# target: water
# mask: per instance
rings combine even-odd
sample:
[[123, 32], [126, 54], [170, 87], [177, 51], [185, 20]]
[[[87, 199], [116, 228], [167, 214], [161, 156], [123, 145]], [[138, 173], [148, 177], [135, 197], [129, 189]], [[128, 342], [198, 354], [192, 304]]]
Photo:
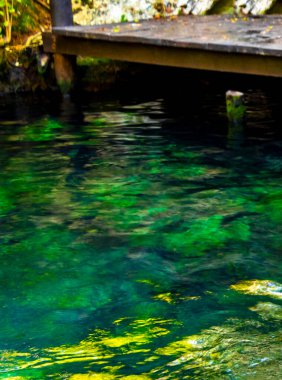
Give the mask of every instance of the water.
[[1, 315], [0, 334], [0, 379], [128, 379], [281, 379], [281, 321], [282, 317], [281, 248], [281, 137], [279, 133], [279, 102], [263, 91], [248, 92], [249, 122], [245, 140], [238, 141], [228, 140], [222, 95], [208, 92], [204, 99], [191, 101], [189, 106], [179, 98], [141, 97], [121, 100], [89, 98], [78, 101], [41, 100], [33, 104], [27, 99], [1, 99], [0, 158], [1, 281], [0, 304]]

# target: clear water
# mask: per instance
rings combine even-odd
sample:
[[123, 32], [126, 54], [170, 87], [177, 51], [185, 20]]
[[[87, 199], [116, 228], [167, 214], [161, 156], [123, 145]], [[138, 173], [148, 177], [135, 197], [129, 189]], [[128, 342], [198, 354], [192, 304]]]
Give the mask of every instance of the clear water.
[[188, 105], [170, 97], [142, 98], [115, 100], [84, 99], [80, 101], [41, 101], [31, 103], [28, 99], [1, 99], [0, 154], [1, 287], [0, 296], [0, 379], [141, 379], [281, 379], [282, 300], [281, 257], [281, 213], [282, 203], [281, 170], [282, 166], [278, 116], [280, 104], [262, 91], [248, 93], [249, 122], [244, 142], [228, 138], [222, 95], [207, 96]]

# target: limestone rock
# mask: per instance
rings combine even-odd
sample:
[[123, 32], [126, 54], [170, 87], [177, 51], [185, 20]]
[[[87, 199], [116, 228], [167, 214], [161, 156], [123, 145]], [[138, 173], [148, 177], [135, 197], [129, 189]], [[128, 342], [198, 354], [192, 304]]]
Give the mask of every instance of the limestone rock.
[[[176, 16], [180, 14], [185, 14], [202, 15], [207, 13], [215, 4], [222, 0], [110, 0], [95, 0], [87, 6], [78, 6], [74, 8], [74, 20], [76, 24], [85, 25], [90, 25], [111, 23], [127, 21], [131, 22], [154, 17], [172, 16]], [[234, 0], [234, 9], [237, 14], [244, 15], [259, 15], [264, 13], [273, 6], [276, 0]]]
[[235, 10], [236, 13], [240, 15], [249, 15], [247, 14], [256, 15], [260, 15], [264, 14], [273, 6], [276, 1], [277, 0], [235, 0], [234, 6]]
[[207, 13], [213, 6], [215, 4], [216, 0], [188, 0], [187, 5], [187, 9], [191, 10], [188, 13], [195, 15], [203, 15]]

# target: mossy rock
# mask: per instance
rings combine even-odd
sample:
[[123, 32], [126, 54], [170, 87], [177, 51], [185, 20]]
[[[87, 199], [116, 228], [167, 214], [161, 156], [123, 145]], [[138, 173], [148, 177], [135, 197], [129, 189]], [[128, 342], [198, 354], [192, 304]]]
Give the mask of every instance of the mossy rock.
[[221, 0], [217, 1], [209, 12], [209, 14], [233, 14], [234, 12], [233, 4], [233, 0]]
[[107, 59], [85, 58], [78, 57], [77, 62], [78, 78], [82, 78], [79, 81], [78, 86], [84, 90], [88, 91], [92, 91], [96, 92], [102, 90], [106, 90], [120, 80], [122, 72], [125, 72], [128, 68], [128, 64], [123, 62], [115, 61]]

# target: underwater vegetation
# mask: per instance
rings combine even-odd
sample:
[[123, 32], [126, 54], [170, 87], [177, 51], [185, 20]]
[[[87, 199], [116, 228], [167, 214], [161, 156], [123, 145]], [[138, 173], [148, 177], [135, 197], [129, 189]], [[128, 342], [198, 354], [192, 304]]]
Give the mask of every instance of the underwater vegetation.
[[[176, 121], [172, 119], [162, 100], [147, 103], [88, 105], [84, 107], [83, 120], [75, 118], [70, 120], [47, 114], [17, 124], [1, 123], [0, 215], [1, 227], [0, 307], [1, 311], [0, 379], [120, 379], [133, 380], [162, 379], [250, 379], [255, 378], [278, 379], [281, 369], [281, 328], [282, 308], [281, 260], [281, 217], [282, 193], [280, 181], [281, 161], [276, 149], [268, 148], [270, 141], [249, 144], [233, 150], [212, 139], [200, 137], [182, 126], [180, 133]], [[168, 130], [164, 125], [169, 118], [175, 129]]]

